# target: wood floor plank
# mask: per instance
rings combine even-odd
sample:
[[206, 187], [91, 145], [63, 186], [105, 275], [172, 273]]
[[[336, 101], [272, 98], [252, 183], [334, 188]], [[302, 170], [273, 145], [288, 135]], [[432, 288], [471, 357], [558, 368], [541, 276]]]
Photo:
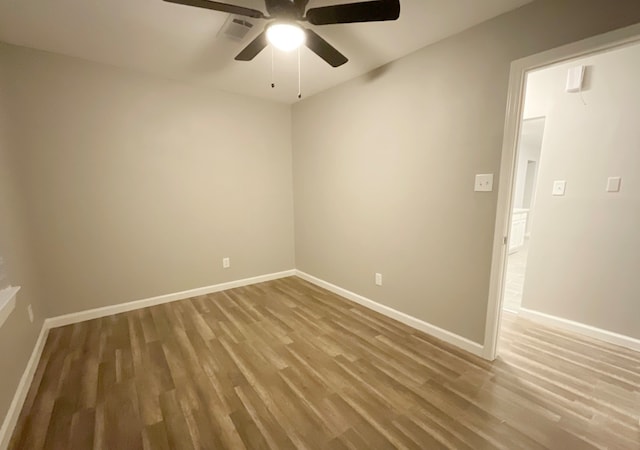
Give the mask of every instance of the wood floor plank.
[[491, 363], [297, 278], [291, 277], [111, 316], [51, 330], [10, 445], [10, 450], [73, 449], [111, 450], [228, 449], [494, 449], [640, 449], [640, 353], [582, 336], [549, 328], [506, 314], [499, 358]]
[[73, 414], [71, 425], [68, 449], [88, 449], [93, 448], [95, 424], [95, 409], [81, 409]]
[[[164, 422], [159, 422], [149, 426], [145, 426], [143, 430], [143, 446], [144, 450], [171, 450]], [[83, 448], [89, 448], [88, 446]]]

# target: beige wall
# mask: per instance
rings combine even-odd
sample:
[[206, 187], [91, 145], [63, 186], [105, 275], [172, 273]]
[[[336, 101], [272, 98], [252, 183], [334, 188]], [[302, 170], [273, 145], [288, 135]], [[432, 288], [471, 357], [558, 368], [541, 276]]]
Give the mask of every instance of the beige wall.
[[[29, 242], [22, 200], [12, 159], [16, 146], [11, 124], [11, 118], [5, 99], [4, 68], [0, 63], [0, 255], [4, 259], [6, 272], [9, 282], [22, 287], [17, 297], [16, 307], [7, 320], [0, 329], [0, 427], [7, 412], [20, 378], [25, 368], [41, 328], [44, 314], [41, 292]], [[33, 324], [29, 321], [27, 310], [28, 304], [32, 304], [36, 318]]]
[[[638, 300], [640, 257], [640, 131], [637, 124], [640, 114], [640, 45], [635, 45], [529, 75], [528, 98], [547, 97], [546, 122], [536, 199], [536, 213], [532, 223], [532, 231], [523, 298], [523, 307], [640, 339], [640, 304]], [[589, 75], [583, 103], [579, 94], [564, 93], [567, 69], [577, 63], [589, 66]], [[623, 180], [621, 193], [606, 193], [607, 177], [621, 176]], [[554, 180], [567, 180], [566, 196], [557, 197], [551, 195]]]
[[[306, 272], [482, 344], [484, 335], [497, 193], [473, 193], [474, 173], [498, 173], [501, 149], [510, 62], [518, 58], [640, 21], [640, 3], [634, 0], [612, 2], [603, 0], [541, 0], [423, 49], [374, 72], [303, 101], [293, 107], [294, 178], [297, 268]], [[374, 272], [383, 273], [384, 287], [374, 286]]]
[[[0, 65], [7, 70], [7, 106], [14, 120], [14, 134], [20, 137], [15, 157], [26, 198], [28, 218], [33, 225], [32, 240], [37, 253], [50, 316], [84, 310], [294, 268], [291, 162], [291, 122], [289, 106], [220, 92], [213, 92], [80, 60], [5, 45], [0, 47]], [[223, 271], [220, 259], [230, 256], [232, 267]]]

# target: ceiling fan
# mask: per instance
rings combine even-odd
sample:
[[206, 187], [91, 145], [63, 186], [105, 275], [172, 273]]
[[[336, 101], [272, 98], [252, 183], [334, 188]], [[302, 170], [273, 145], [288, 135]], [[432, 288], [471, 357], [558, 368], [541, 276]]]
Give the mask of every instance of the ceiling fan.
[[308, 22], [313, 25], [320, 25], [397, 20], [400, 13], [400, 0], [376, 0], [306, 9], [309, 0], [265, 0], [265, 5], [269, 16], [258, 10], [215, 1], [203, 0], [163, 0], [168, 2], [218, 11], [259, 19], [271, 20], [264, 30], [234, 58], [239, 61], [251, 61], [270, 43], [285, 51], [297, 48], [304, 43], [308, 48], [333, 67], [337, 67], [346, 63], [348, 59], [313, 30], [300, 26], [297, 22]]

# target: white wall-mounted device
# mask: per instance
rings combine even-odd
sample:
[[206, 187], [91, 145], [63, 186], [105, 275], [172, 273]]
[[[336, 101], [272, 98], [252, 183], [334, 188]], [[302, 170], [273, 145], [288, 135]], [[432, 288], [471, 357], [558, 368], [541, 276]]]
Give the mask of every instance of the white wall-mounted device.
[[571, 67], [568, 71], [566, 87], [566, 92], [571, 93], [575, 93], [581, 91], [583, 87], [585, 71], [586, 67], [583, 65]]

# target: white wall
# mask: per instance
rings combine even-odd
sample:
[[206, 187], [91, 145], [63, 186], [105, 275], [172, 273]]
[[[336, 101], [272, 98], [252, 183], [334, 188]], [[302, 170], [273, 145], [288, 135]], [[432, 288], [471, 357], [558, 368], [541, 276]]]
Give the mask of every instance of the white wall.
[[[290, 106], [198, 88], [129, 71], [42, 52], [4, 45], [0, 47], [0, 65], [3, 69], [4, 106], [9, 112], [16, 141], [12, 156], [25, 203], [27, 217], [47, 299], [48, 315], [53, 316], [294, 268]], [[231, 257], [231, 268], [223, 271], [221, 261], [225, 256]]]
[[[561, 87], [558, 81], [558, 75], [552, 71], [546, 70], [541, 70], [530, 73], [527, 77], [527, 84], [526, 88], [523, 115], [524, 120], [540, 117], [545, 117], [552, 106], [559, 89], [564, 89], [564, 82]], [[535, 89], [530, 88], [533, 82], [535, 85]]]
[[[589, 77], [583, 95], [586, 106], [578, 94], [564, 93], [567, 68], [579, 62], [562, 65], [529, 75], [528, 97], [546, 98], [546, 124], [536, 198], [536, 213], [532, 223], [532, 231], [522, 307], [635, 338], [640, 338], [640, 278], [638, 272], [640, 265], [640, 130], [638, 123], [640, 111], [640, 44], [578, 61], [589, 67]], [[605, 193], [606, 182], [609, 176], [621, 176], [623, 180], [621, 193]], [[552, 197], [551, 192], [554, 180], [567, 180], [567, 188], [565, 197]]]

